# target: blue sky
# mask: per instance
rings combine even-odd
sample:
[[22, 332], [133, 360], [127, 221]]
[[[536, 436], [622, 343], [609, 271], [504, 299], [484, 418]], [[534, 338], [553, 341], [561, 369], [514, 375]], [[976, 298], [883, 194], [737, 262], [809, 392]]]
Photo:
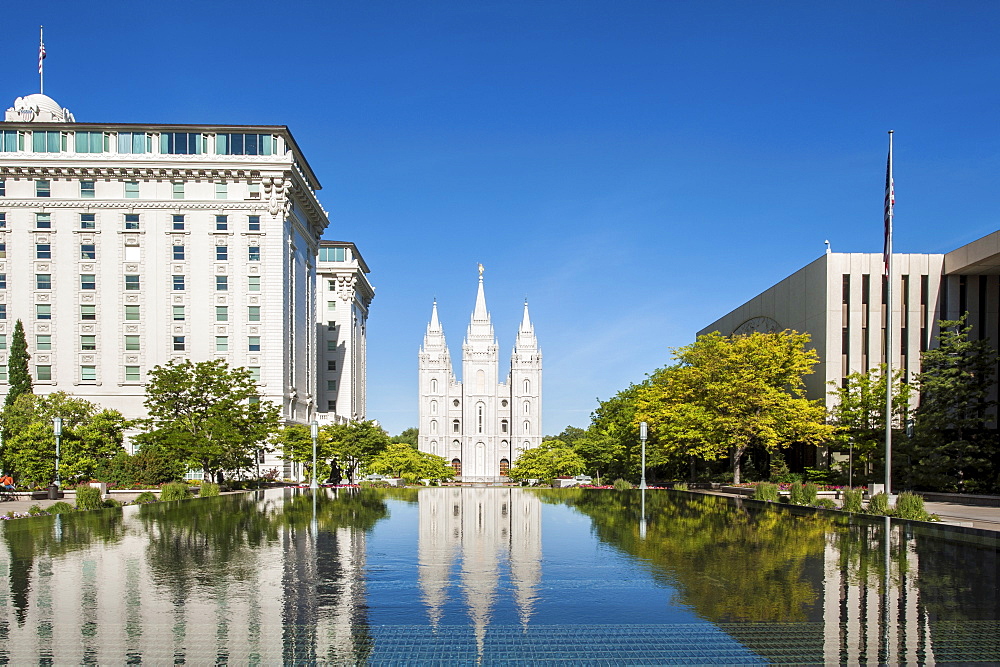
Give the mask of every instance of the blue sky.
[[780, 2], [557, 0], [490, 2], [363, 1], [200, 3], [55, 2], [5, 4], [3, 104], [37, 89], [37, 26], [46, 33], [46, 92], [84, 121], [279, 124], [289, 126], [324, 186], [318, 195], [333, 219], [326, 238], [356, 241], [368, 262], [377, 291], [369, 324], [368, 413], [394, 434], [416, 423], [416, 358], [434, 297], [456, 358], [474, 302], [478, 261], [485, 265], [488, 302], [506, 364], [526, 296], [545, 357], [544, 432], [586, 425], [598, 398], [606, 398], [670, 360], [670, 348], [690, 343], [697, 330], [820, 255], [828, 238], [835, 251], [880, 252], [887, 129], [895, 129], [896, 249], [900, 252], [945, 252], [1000, 228], [997, 211], [1000, 2]]

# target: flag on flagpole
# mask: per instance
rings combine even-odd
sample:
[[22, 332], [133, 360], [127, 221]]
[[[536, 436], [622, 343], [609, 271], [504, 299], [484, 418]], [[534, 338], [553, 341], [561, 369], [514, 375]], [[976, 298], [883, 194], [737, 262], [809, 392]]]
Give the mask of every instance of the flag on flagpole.
[[44, 42], [40, 40], [39, 54], [38, 63], [38, 69], [40, 75], [43, 70], [43, 61], [46, 57], [46, 52]]
[[887, 161], [886, 184], [885, 189], [884, 212], [884, 275], [889, 276], [889, 269], [890, 255], [892, 251], [892, 225], [894, 201], [894, 187], [892, 173], [892, 154], [891, 137], [890, 140], [890, 146]]

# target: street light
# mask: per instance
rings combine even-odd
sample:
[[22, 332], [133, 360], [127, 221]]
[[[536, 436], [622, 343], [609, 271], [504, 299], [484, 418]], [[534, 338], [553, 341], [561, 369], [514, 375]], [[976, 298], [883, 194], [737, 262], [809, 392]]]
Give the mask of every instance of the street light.
[[317, 477], [317, 445], [319, 426], [318, 421], [313, 421], [310, 426], [310, 430], [312, 441], [312, 480], [310, 486], [311, 489], [315, 489], [319, 488]]
[[56, 453], [55, 464], [55, 484], [58, 488], [60, 484], [59, 466], [60, 462], [60, 450], [62, 430], [62, 417], [53, 417], [53, 430], [55, 438]]
[[647, 488], [646, 477], [646, 442], [648, 433], [647, 422], [643, 421], [640, 425], [641, 453], [641, 458], [642, 476], [639, 488], [643, 490]]

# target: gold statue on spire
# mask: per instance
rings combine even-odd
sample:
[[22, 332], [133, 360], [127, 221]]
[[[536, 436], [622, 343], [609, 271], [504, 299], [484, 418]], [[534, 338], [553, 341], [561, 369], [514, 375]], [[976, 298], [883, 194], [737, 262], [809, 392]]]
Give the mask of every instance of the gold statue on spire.
[[478, 270], [480, 278], [482, 278], [484, 271], [484, 267], [482, 263], [478, 263]]

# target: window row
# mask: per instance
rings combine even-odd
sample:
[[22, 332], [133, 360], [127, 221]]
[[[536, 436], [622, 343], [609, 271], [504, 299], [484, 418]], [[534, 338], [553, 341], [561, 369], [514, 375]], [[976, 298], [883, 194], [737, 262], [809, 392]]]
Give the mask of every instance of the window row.
[[[452, 420], [452, 433], [462, 433], [461, 421], [457, 419]], [[500, 430], [501, 434], [507, 434], [509, 431], [509, 424], [508, 420], [504, 419], [500, 421]], [[477, 433], [484, 433], [481, 411], [477, 416]], [[437, 434], [438, 430], [438, 425], [437, 420], [432, 419], [430, 423], [430, 429], [432, 434]], [[522, 433], [526, 435], [530, 433], [530, 421], [524, 421], [522, 425]]]
[[[53, 365], [34, 365], [34, 381], [49, 382], [54, 380]], [[83, 382], [98, 382], [97, 365], [80, 365], [79, 370], [79, 379]], [[124, 382], [141, 382], [141, 367], [127, 364], [123, 369]], [[248, 367], [252, 380], [259, 383], [261, 379], [260, 367]], [[0, 366], [0, 383], [8, 383], [8, 368], [5, 364]]]
[[[102, 190], [102, 200], [120, 196], [129, 199], [140, 199], [140, 181], [122, 181], [123, 189], [119, 193], [113, 193], [106, 189]], [[80, 180], [78, 197], [82, 199], [97, 199], [97, 185], [95, 180]], [[51, 180], [34, 180], [34, 197], [39, 198], [52, 198]], [[176, 199], [187, 199], [186, 183], [181, 181], [171, 182], [170, 194], [169, 198]], [[229, 183], [224, 181], [214, 182], [214, 199], [225, 200], [230, 198]], [[247, 187], [246, 198], [251, 199], [261, 199], [261, 188], [260, 184], [249, 183]], [[164, 193], [146, 192], [146, 198], [151, 199], [163, 198]], [[7, 197], [5, 181], [0, 181], [0, 196]], [[202, 199], [208, 198], [202, 192]]]
[[[53, 347], [53, 334], [36, 334], [35, 339], [35, 351], [51, 351]], [[96, 351], [98, 348], [97, 335], [79, 335], [79, 351]], [[141, 337], [137, 335], [125, 335], [123, 350], [128, 351], [141, 351]], [[251, 352], [260, 352], [262, 348], [261, 336], [247, 336], [246, 351]], [[230, 351], [229, 336], [215, 336], [216, 351]], [[184, 350], [185, 336], [174, 336], [172, 341], [175, 350]], [[7, 334], [0, 334], [0, 350], [7, 350]]]
[[[52, 274], [35, 274], [35, 290], [52, 290]], [[141, 289], [140, 275], [127, 273], [124, 277], [124, 290], [129, 291], [136, 291]], [[80, 274], [80, 288], [86, 290], [96, 290], [96, 274]], [[215, 280], [215, 290], [220, 291], [229, 291], [229, 276], [216, 275]], [[247, 276], [247, 290], [253, 292], [259, 292], [261, 288], [260, 276]], [[186, 285], [185, 275], [172, 275], [172, 285], [174, 290], [184, 290]], [[8, 289], [7, 273], [0, 273], [0, 290]]]
[[158, 146], [159, 154], [207, 154], [214, 138], [214, 155], [272, 155], [277, 153], [277, 136], [268, 134], [246, 133], [137, 132], [33, 130], [0, 130], [0, 152], [21, 152], [29, 149], [37, 153], [52, 153], [71, 152], [83, 154], [107, 153], [132, 154], [153, 154]]
[[[34, 259], [53, 259], [53, 249], [51, 243], [36, 243], [34, 250]], [[97, 260], [97, 249], [95, 244], [80, 244], [79, 259], [84, 260]], [[170, 253], [172, 260], [181, 261], [187, 258], [186, 245], [172, 245]], [[230, 257], [230, 246], [217, 245], [214, 252], [216, 261], [228, 261]], [[261, 246], [247, 246], [247, 261], [256, 262], [261, 261], [262, 255]], [[125, 261], [139, 261], [139, 246], [125, 246]], [[6, 243], [0, 243], [0, 259], [6, 259], [8, 250]]]
[[[140, 214], [123, 214], [122, 223], [122, 228], [127, 231], [140, 231]], [[96, 213], [79, 213], [79, 229], [88, 230], [96, 230]], [[53, 229], [52, 213], [35, 213], [35, 229]], [[172, 214], [169, 229], [175, 231], [187, 231], [188, 222], [183, 214]], [[214, 231], [230, 231], [230, 215], [215, 215]], [[261, 231], [260, 215], [249, 215], [246, 221], [246, 232], [257, 232]], [[0, 212], [0, 228], [7, 228], [6, 212]]]
[[[35, 320], [53, 320], [52, 304], [35, 304]], [[96, 305], [80, 304], [80, 321], [97, 321]], [[124, 321], [141, 321], [141, 305], [124, 305]], [[247, 306], [247, 322], [261, 322], [261, 306]], [[186, 306], [174, 305], [172, 309], [172, 321], [186, 321]], [[229, 306], [216, 306], [216, 321], [229, 321]], [[0, 320], [7, 320], [7, 304], [0, 304]]]

